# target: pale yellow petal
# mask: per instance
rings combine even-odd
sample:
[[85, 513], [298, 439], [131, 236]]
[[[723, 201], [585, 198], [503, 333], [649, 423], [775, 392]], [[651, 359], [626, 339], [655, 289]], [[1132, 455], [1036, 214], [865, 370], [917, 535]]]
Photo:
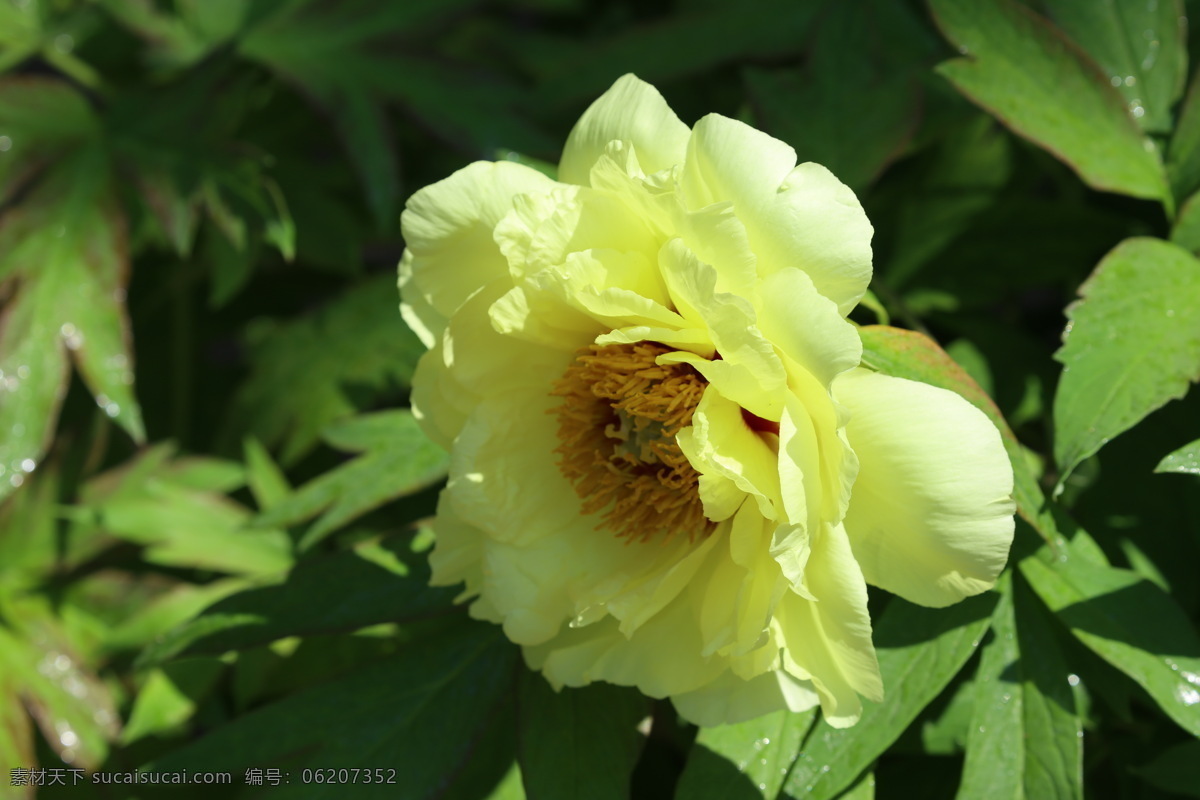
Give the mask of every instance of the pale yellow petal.
[[983, 413], [956, 394], [939, 388], [860, 369], [839, 378], [834, 387], [836, 396], [852, 413], [846, 434], [859, 459], [860, 469], [845, 522], [854, 552], [869, 582], [921, 605], [941, 607], [989, 589], [1005, 565], [1014, 530], [1013, 473], [996, 428]]
[[475, 162], [441, 181], [418, 191], [409, 200], [401, 217], [402, 233], [409, 252], [404, 265], [405, 299], [414, 309], [429, 307], [448, 319], [471, 294], [497, 277], [507, 274], [507, 263], [493, 239], [493, 228], [511, 210], [515, 197], [528, 192], [547, 192], [556, 184], [540, 172], [513, 162]]
[[783, 143], [740, 122], [717, 115], [708, 115], [697, 123], [688, 144], [687, 160], [680, 181], [688, 205], [697, 208], [713, 203], [731, 201], [737, 215], [744, 224], [757, 259], [759, 275], [766, 276], [786, 267], [798, 267], [808, 274], [819, 292], [834, 302], [845, 316], [864, 294], [871, 275], [871, 226], [854, 194], [821, 165], [807, 163], [796, 166], [795, 152]]
[[740, 723], [772, 712], [787, 711], [794, 713], [808, 710], [819, 704], [819, 698], [809, 682], [800, 681], [783, 671], [771, 671], [760, 674], [748, 681], [728, 672], [699, 690], [672, 697], [672, 702], [682, 717], [700, 726], [711, 726]]
[[682, 162], [690, 132], [669, 107], [656, 88], [627, 73], [588, 108], [570, 133], [559, 166], [559, 179], [568, 183], [587, 185], [592, 165], [601, 157], [610, 141], [617, 140], [631, 143], [641, 167], [649, 174]]
[[859, 365], [862, 357], [862, 342], [855, 327], [843, 318], [832, 301], [818, 293], [807, 273], [795, 268], [784, 268], [764, 278], [761, 284], [761, 303], [758, 315], [758, 324], [765, 337], [796, 364], [811, 374], [827, 389], [836, 376]]

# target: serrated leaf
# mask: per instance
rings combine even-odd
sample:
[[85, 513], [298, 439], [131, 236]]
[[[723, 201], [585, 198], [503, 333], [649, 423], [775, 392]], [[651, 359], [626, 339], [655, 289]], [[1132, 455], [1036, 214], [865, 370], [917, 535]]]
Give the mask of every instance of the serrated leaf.
[[774, 800], [778, 795], [785, 778], [817, 716], [815, 708], [806, 712], [779, 711], [738, 724], [701, 728], [691, 749], [676, 791], [676, 800]]
[[34, 194], [0, 218], [0, 283], [10, 279], [11, 296], [0, 313], [0, 383], [4, 393], [0, 408], [0, 469], [0, 499], [13, 490], [41, 459], [52, 435], [59, 405], [67, 387], [68, 358], [72, 359], [99, 406], [138, 442], [145, 438], [140, 410], [132, 391], [132, 360], [124, 295], [129, 270], [124, 218], [108, 189], [108, 164], [97, 150], [83, 150], [57, 165]]
[[1054, 402], [1055, 456], [1063, 480], [1081, 461], [1098, 451], [1104, 443], [1138, 423], [1141, 419], [1170, 400], [1184, 396], [1190, 382], [1200, 378], [1200, 262], [1178, 246], [1154, 238], [1127, 239], [1107, 254], [1079, 290], [1081, 299], [1067, 309], [1069, 320], [1063, 346], [1054, 356], [1064, 367]]
[[294, 493], [261, 514], [255, 523], [264, 526], [289, 525], [321, 514], [321, 518], [307, 530], [300, 544], [301, 549], [307, 549], [334, 530], [355, 518], [391, 500], [419, 491], [444, 477], [449, 461], [447, 454], [424, 435], [408, 410], [395, 410], [363, 415], [332, 424], [325, 432], [326, 441], [339, 449], [362, 453], [359, 457], [299, 487]]
[[239, 391], [231, 418], [236, 422], [239, 439], [247, 432], [269, 446], [283, 445], [281, 461], [286, 465], [294, 462], [315, 444], [322, 430], [337, 419], [350, 416], [357, 409], [347, 393], [351, 386], [365, 391], [372, 397], [408, 384], [424, 346], [404, 324], [397, 310], [395, 279], [390, 276], [378, 276], [355, 286], [316, 314], [287, 323], [262, 326], [250, 332], [252, 374]]
[[241, 471], [234, 465], [209, 459], [171, 459], [172, 447], [159, 445], [127, 463], [92, 479], [84, 488], [81, 505], [94, 515], [96, 526], [110, 534], [145, 547], [144, 557], [148, 562], [187, 568], [209, 569], [244, 575], [271, 575], [284, 571], [291, 563], [291, 543], [283, 531], [246, 527], [251, 513], [223, 493], [230, 488], [231, 469], [237, 469], [238, 485], [242, 484]]
[[1164, 473], [1169, 472], [1187, 474], [1200, 475], [1200, 438], [1165, 456], [1155, 468], [1155, 472]]
[[141, 657], [141, 663], [153, 664], [184, 655], [215, 654], [265, 644], [286, 636], [324, 634], [351, 631], [375, 624], [424, 618], [450, 610], [457, 588], [428, 588], [429, 569], [426, 559], [413, 556], [406, 537], [393, 537], [378, 543], [369, 543], [329, 557], [300, 562], [281, 584], [250, 589], [224, 598], [154, 643]]
[[61, 623], [39, 598], [22, 602], [14, 608], [6, 609], [13, 617], [8, 621], [16, 626], [16, 635], [0, 625], [0, 673], [7, 672], [16, 678], [24, 705], [38, 726], [48, 745], [63, 761], [88, 769], [95, 769], [106, 759], [110, 744], [120, 735], [121, 725], [110, 689], [79, 656]]
[[899, 737], [920, 712], [941, 692], [972, 655], [988, 625], [998, 597], [990, 592], [941, 610], [920, 607], [894, 597], [874, 627], [874, 638], [886, 696], [882, 705], [865, 701], [861, 720], [851, 728], [835, 729], [822, 720], [811, 732], [784, 785], [784, 797], [814, 800], [837, 797]]
[[1131, 2], [1127, 0], [1044, 0], [1047, 11], [1061, 29], [1088, 53], [1123, 96], [1138, 123], [1147, 132], [1168, 133], [1172, 130], [1171, 108], [1183, 92], [1187, 69], [1186, 30], [1183, 4], [1178, 0], [1160, 0], [1156, 2]]
[[566, 688], [555, 692], [542, 675], [525, 670], [521, 672], [518, 706], [518, 757], [527, 797], [531, 800], [598, 800], [629, 795], [632, 771], [645, 739], [636, 726], [649, 712], [650, 702], [634, 689], [599, 683], [579, 689]]
[[459, 764], [468, 756], [476, 737], [485, 732], [489, 718], [510, 686], [518, 652], [493, 625], [466, 623], [446, 635], [408, 646], [394, 656], [372, 663], [336, 680], [300, 692], [237, 719], [196, 742], [148, 765], [155, 771], [196, 770], [243, 771], [248, 768], [281, 767], [291, 771], [294, 779], [274, 792], [278, 797], [344, 798], [346, 787], [335, 783], [320, 784], [302, 783], [298, 778], [300, 768], [382, 768], [394, 783], [361, 783], [353, 788], [356, 798], [392, 798], [400, 789], [405, 796], [426, 797], [450, 782]]
[[1013, 798], [1017, 800], [1049, 798], [1082, 798], [1082, 730], [1067, 679], [1067, 666], [1041, 609], [1023, 585], [1013, 587], [1012, 573], [1006, 571], [997, 587], [1001, 597], [992, 621], [993, 639], [984, 647], [974, 689], [974, 711], [969, 728], [966, 755], [958, 798]]
[[1040, 145], [1073, 168], [1093, 188], [1171, 203], [1165, 174], [1154, 148], [1144, 137], [1120, 93], [1094, 62], [1061, 32], [1017, 0], [987, 0], [968, 4], [953, 0], [930, 0], [930, 7], [941, 30], [965, 57], [942, 63], [937, 70], [967, 96], [1019, 134]]
[[1166, 714], [1191, 734], [1200, 737], [1200, 639], [1186, 615], [1169, 595], [1132, 571], [1090, 563], [1085, 559], [1069, 557], [1048, 564], [1032, 556], [1021, 562], [1020, 569], [1038, 595], [1083, 644], [1143, 687]]

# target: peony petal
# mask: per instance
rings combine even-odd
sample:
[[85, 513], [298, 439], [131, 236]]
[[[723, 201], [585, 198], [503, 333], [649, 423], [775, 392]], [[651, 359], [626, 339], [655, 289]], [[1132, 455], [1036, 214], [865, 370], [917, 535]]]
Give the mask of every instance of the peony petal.
[[475, 162], [437, 183], [420, 190], [409, 199], [401, 218], [402, 231], [408, 250], [403, 276], [406, 302], [415, 310], [409, 314], [427, 320], [427, 308], [432, 308], [447, 319], [479, 288], [507, 272], [507, 263], [493, 239], [493, 229], [512, 207], [515, 197], [524, 193], [549, 191], [556, 184], [540, 172], [513, 162]]
[[836, 376], [858, 366], [862, 357], [862, 342], [855, 327], [842, 317], [834, 303], [819, 293], [806, 273], [796, 268], [784, 268], [766, 277], [761, 283], [758, 323], [763, 335], [796, 364], [812, 375], [827, 389]]
[[783, 671], [769, 671], [746, 681], [732, 673], [726, 673], [699, 690], [672, 697], [672, 701], [681, 716], [697, 725], [708, 726], [740, 723], [762, 715], [786, 709], [792, 712], [808, 711], [819, 703], [819, 697], [808, 681], [800, 681]]
[[1005, 565], [1014, 530], [1013, 474], [998, 432], [984, 414], [955, 393], [925, 384], [858, 369], [839, 378], [834, 387], [836, 397], [852, 412], [846, 434], [861, 464], [845, 523], [854, 552], [869, 582], [921, 605], [942, 607], [989, 589]]
[[851, 551], [846, 534], [840, 525], [823, 524], [814, 539], [809, 564], [808, 583], [816, 600], [810, 600], [788, 592], [781, 601], [777, 614], [787, 649], [783, 663], [798, 679], [811, 680], [820, 697], [824, 715], [831, 725], [842, 727], [854, 724], [861, 713], [860, 695], [877, 701], [883, 698], [883, 686], [872, 642], [865, 581]]
[[632, 144], [641, 167], [648, 174], [682, 163], [690, 133], [688, 127], [678, 119], [658, 90], [631, 74], [626, 74], [588, 108], [572, 130], [565, 145], [559, 167], [559, 179], [567, 183], [588, 185], [591, 168], [604, 153], [609, 142], [618, 140]]
[[795, 153], [789, 146], [738, 121], [714, 114], [703, 118], [694, 127], [680, 184], [688, 207], [701, 208], [715, 202], [732, 201], [737, 217], [744, 223], [753, 251], [757, 255], [759, 275], [764, 277], [787, 267], [798, 267], [808, 274], [819, 292], [837, 305], [842, 315], [848, 314], [865, 292], [871, 276], [871, 226], [853, 192], [821, 165], [807, 163], [796, 166]]

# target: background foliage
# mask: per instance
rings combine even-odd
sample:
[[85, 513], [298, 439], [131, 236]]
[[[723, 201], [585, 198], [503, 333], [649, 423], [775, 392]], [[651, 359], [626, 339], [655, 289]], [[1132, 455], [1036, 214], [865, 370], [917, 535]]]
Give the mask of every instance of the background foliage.
[[[229, 795], [481, 798], [1076, 797], [1200, 796], [1200, 398], [1187, 390], [1200, 372], [1200, 80], [1187, 78], [1199, 54], [1181, 0], [803, 0], [623, 0], [0, 0], [0, 767], [0, 799], [33, 797], [13, 769], [231, 770]], [[554, 161], [573, 119], [618, 76], [629, 70], [658, 85], [687, 122], [713, 110], [754, 123], [830, 168], [859, 193], [876, 228], [873, 302], [856, 312], [871, 367], [952, 388], [985, 410], [1002, 430], [1016, 473], [1020, 520], [1010, 568], [994, 592], [936, 612], [873, 593], [872, 612], [888, 697], [851, 730], [835, 731], [812, 714], [781, 714], [700, 732], [634, 692], [602, 684], [555, 695], [493, 627], [469, 621], [447, 591], [425, 588], [428, 519], [447, 459], [417, 431], [405, 403], [419, 344], [397, 315], [398, 210], [409, 193], [480, 157]], [[89, 786], [45, 786], [41, 797], [211, 796], [208, 787]], [[304, 768], [394, 768], [398, 786], [305, 784]]]

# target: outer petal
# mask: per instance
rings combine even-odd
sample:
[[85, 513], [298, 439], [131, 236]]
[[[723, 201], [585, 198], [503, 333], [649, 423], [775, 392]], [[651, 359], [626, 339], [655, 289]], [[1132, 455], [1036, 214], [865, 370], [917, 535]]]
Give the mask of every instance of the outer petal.
[[859, 369], [841, 376], [834, 385], [835, 396], [852, 412], [846, 435], [859, 458], [860, 469], [845, 522], [851, 545], [867, 581], [921, 605], [942, 607], [991, 588], [1005, 564], [1014, 532], [1013, 474], [996, 428], [983, 413], [951, 391]]
[[493, 239], [493, 229], [512, 207], [515, 196], [530, 192], [547, 192], [557, 184], [534, 169], [510, 162], [475, 162], [437, 183], [420, 190], [409, 199], [401, 218], [402, 231], [409, 253], [402, 264], [401, 281], [406, 302], [420, 313], [409, 312], [405, 317], [419, 317], [426, 328], [431, 327], [428, 310], [432, 308], [448, 319], [468, 297], [485, 284], [508, 272], [508, 264]]
[[675, 115], [656, 88], [627, 73], [588, 108], [569, 135], [559, 167], [559, 178], [564, 182], [589, 186], [589, 174], [593, 165], [604, 153], [609, 141], [618, 140], [632, 143], [638, 161], [645, 173], [653, 173], [682, 162], [690, 132], [687, 126]]
[[796, 166], [795, 153], [789, 146], [738, 121], [712, 114], [696, 123], [680, 183], [689, 207], [701, 207], [715, 202], [732, 201], [737, 215], [745, 226], [758, 261], [759, 275], [766, 276], [785, 267], [798, 267], [808, 273], [819, 292], [835, 302], [843, 315], [848, 314], [864, 293], [871, 277], [871, 226], [853, 192], [819, 164], [807, 163]]
[[729, 672], [700, 690], [672, 697], [672, 701], [681, 716], [698, 725], [707, 726], [738, 723], [785, 708], [793, 712], [805, 711], [817, 705], [819, 698], [809, 682], [798, 680], [780, 669], [761, 674], [747, 681]]

